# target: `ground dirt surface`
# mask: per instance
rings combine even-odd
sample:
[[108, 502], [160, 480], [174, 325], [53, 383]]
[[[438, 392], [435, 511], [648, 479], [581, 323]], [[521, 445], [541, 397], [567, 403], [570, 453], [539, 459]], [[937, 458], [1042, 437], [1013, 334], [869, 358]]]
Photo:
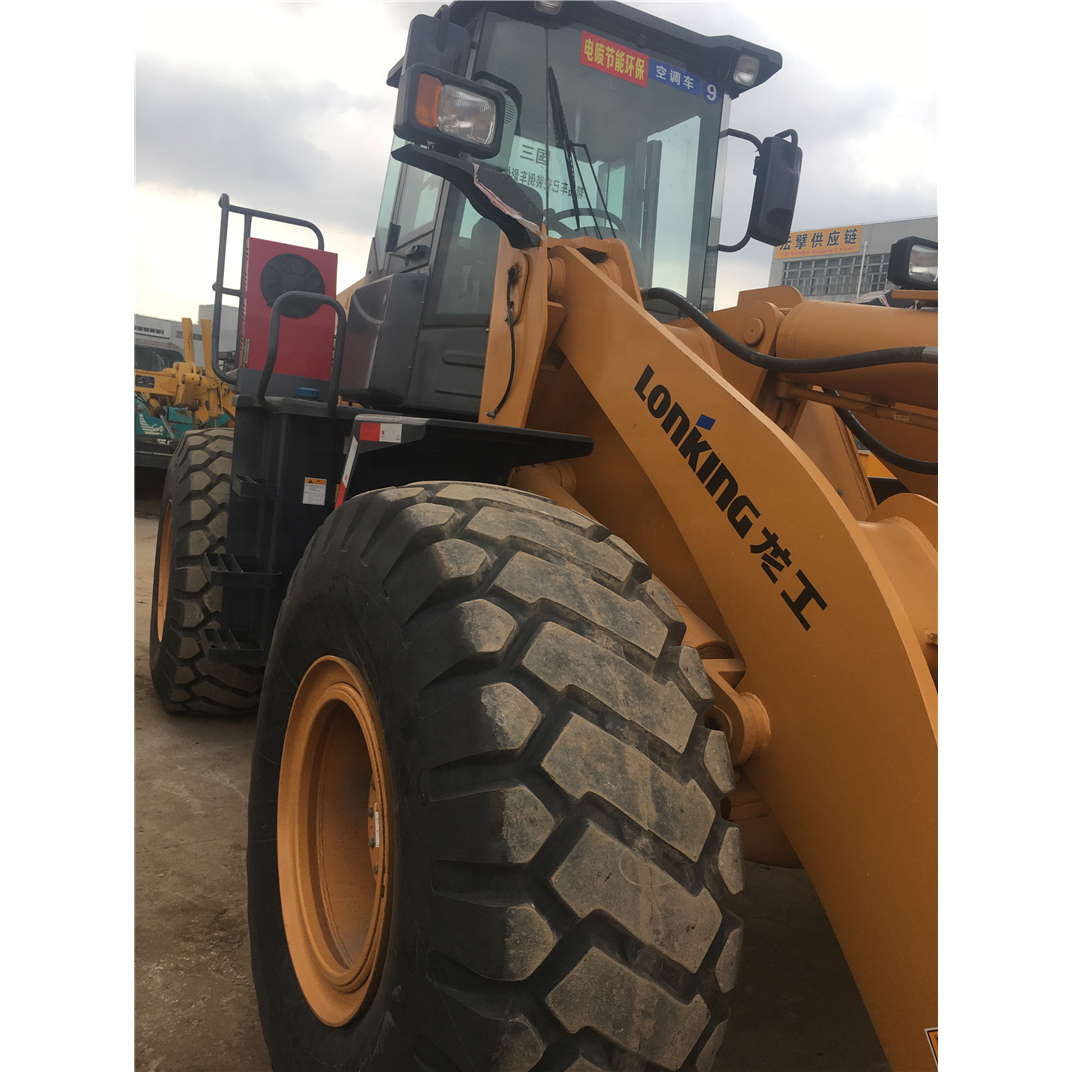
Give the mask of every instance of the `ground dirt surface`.
[[261, 1033], [250, 973], [245, 901], [246, 804], [255, 715], [238, 718], [178, 717], [167, 715], [151, 684], [148, 661], [148, 637], [157, 519], [136, 516], [135, 641], [136, 820], [135, 859], [135, 1069], [151, 1072], [267, 1072], [270, 1066]]
[[[163, 471], [138, 470], [135, 488], [135, 537], [136, 941], [135, 1068], [140, 1072], [270, 1072], [250, 976], [245, 900], [246, 805], [255, 719], [166, 715], [149, 679], [148, 650], [153, 564]], [[711, 1072], [884, 1072], [888, 1067], [836, 940], [812, 886], [803, 872], [746, 864], [746, 890], [732, 901], [745, 926], [744, 954], [736, 988], [729, 994], [731, 1026]]]

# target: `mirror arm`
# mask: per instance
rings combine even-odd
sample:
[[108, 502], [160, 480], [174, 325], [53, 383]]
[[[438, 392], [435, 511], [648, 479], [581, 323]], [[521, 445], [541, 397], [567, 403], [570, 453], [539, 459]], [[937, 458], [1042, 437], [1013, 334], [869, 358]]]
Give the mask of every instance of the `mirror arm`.
[[476, 163], [448, 156], [430, 149], [412, 144], [404, 144], [390, 154], [400, 162], [441, 177], [457, 188], [480, 215], [496, 224], [514, 249], [536, 248], [541, 242], [539, 206], [526, 194], [526, 188], [515, 182], [510, 175]]
[[444, 3], [438, 10], [436, 16], [438, 20], [437, 37], [437, 47], [440, 52], [444, 52], [446, 48], [450, 17], [449, 7]]
[[716, 246], [717, 251], [726, 253], [739, 251], [751, 240], [751, 233], [746, 233], [743, 239], [733, 245], [724, 245], [720, 244]]
[[[732, 128], [728, 128], [720, 133], [720, 138], [730, 136], [751, 142], [756, 147], [757, 151], [761, 151], [762, 147], [761, 141], [755, 136], [747, 132], [741, 131]], [[794, 136], [794, 145], [795, 143], [795, 132], [792, 132]], [[778, 138], [784, 135], [777, 135]], [[791, 132], [782, 132], [786, 134]]]
[[[762, 143], [757, 137], [750, 133], [732, 128], [728, 128], [720, 133], [719, 138], [728, 136], [751, 142], [759, 153], [762, 149]], [[734, 245], [717, 245], [717, 251], [727, 253], [736, 252], [743, 248], [750, 240], [751, 236], [747, 229], [744, 238]], [[795, 132], [791, 132], [794, 138], [794, 145], [796, 136]]]

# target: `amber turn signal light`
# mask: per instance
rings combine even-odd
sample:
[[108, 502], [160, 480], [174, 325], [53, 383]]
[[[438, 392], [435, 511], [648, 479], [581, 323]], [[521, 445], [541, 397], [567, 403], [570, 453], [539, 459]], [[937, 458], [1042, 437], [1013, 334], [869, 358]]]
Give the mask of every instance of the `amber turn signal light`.
[[442, 87], [442, 81], [427, 72], [419, 75], [414, 112], [414, 119], [421, 126], [433, 129], [437, 126], [438, 118], [439, 97]]

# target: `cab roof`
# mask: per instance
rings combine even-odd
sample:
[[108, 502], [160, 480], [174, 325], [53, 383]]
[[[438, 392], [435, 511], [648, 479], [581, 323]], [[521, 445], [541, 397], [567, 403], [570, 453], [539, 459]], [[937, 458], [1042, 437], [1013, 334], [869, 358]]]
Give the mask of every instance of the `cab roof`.
[[[581, 22], [646, 51], [666, 54], [682, 61], [691, 72], [706, 77], [731, 98], [765, 82], [782, 68], [782, 57], [780, 53], [729, 35], [706, 36], [614, 0], [565, 0], [560, 11], [552, 15], [542, 13], [528, 0], [457, 0], [449, 6], [450, 22], [470, 27], [484, 11], [491, 10], [515, 20], [553, 27]], [[733, 81], [732, 74], [737, 61], [745, 53], [759, 60], [759, 71], [753, 83], [745, 88]], [[397, 86], [402, 61], [398, 62], [388, 75], [388, 85]]]

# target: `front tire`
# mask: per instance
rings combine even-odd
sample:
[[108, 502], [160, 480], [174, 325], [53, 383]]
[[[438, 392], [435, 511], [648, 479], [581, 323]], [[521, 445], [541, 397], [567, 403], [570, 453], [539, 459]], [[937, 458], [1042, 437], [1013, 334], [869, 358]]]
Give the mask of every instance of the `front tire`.
[[[722, 1038], [740, 950], [740, 921], [719, 909], [718, 900], [742, 888], [738, 830], [719, 815], [718, 801], [734, 784], [725, 738], [702, 723], [713, 698], [699, 657], [680, 643], [685, 628], [671, 600], [633, 551], [597, 523], [535, 496], [488, 485], [432, 483], [366, 493], [336, 510], [312, 541], [293, 577], [276, 629], [264, 684], [251, 778], [248, 872], [253, 971], [263, 1029], [274, 1069], [388, 1070], [707, 1069]], [[375, 858], [371, 825], [374, 799], [383, 809], [383, 869], [369, 877]], [[382, 943], [372, 949], [376, 897], [384, 898]], [[371, 963], [371, 982], [356, 999], [354, 979]]]

